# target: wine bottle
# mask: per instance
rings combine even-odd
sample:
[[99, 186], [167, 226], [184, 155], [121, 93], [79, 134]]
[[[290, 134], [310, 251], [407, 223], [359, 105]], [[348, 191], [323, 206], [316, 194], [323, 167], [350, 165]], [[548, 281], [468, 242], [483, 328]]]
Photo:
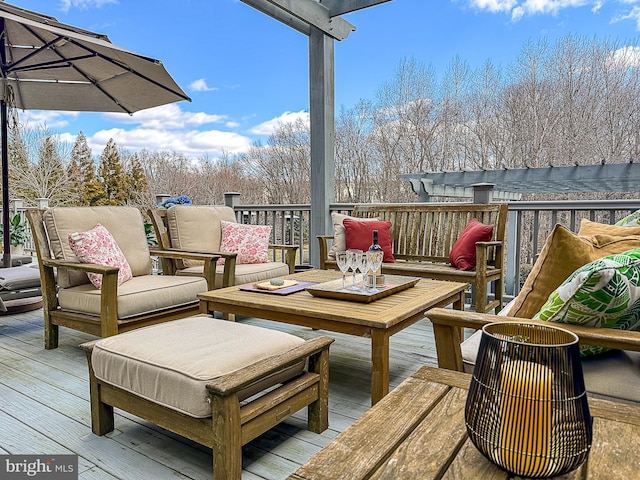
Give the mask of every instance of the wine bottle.
[[[372, 233], [372, 243], [368, 250], [371, 252], [381, 252], [382, 254], [383, 250], [382, 247], [379, 245], [378, 240], [378, 230], [373, 230]], [[381, 267], [379, 267], [375, 273], [376, 276], [381, 276]]]

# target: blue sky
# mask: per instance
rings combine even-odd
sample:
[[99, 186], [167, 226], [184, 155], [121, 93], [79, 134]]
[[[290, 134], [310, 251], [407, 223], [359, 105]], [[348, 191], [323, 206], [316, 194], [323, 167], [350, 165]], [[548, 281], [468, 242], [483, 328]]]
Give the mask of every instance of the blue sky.
[[[191, 103], [185, 101], [136, 113], [132, 116], [95, 113], [51, 112], [20, 112], [20, 118], [32, 125], [45, 126], [72, 143], [79, 130], [84, 132], [94, 153], [99, 155], [110, 137], [129, 151], [142, 149], [175, 151], [193, 157], [217, 158], [222, 152], [239, 153], [256, 140], [264, 140], [279, 122], [308, 116], [308, 38], [238, 0], [14, 0], [9, 2], [24, 8], [55, 16], [62, 22], [106, 34], [118, 46], [161, 60], [177, 82], [193, 98]], [[639, 45], [640, 0], [393, 0], [343, 17], [358, 28], [346, 39], [335, 44], [335, 63], [336, 110], [353, 107], [360, 99], [372, 99], [383, 83], [390, 80], [402, 59], [408, 56], [425, 65], [432, 65], [439, 76], [456, 55], [475, 67], [490, 59], [496, 64], [505, 66], [514, 62], [526, 41], [543, 37], [551, 41], [568, 34], [615, 39], [626, 45]]]

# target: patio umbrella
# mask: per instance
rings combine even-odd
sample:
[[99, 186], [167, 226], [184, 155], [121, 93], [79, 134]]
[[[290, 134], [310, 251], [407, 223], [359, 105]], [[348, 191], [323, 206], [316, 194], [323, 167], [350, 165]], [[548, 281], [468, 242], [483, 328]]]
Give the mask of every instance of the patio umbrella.
[[140, 110], [177, 101], [190, 99], [174, 81], [159, 60], [143, 56], [115, 46], [106, 36], [60, 23], [56, 18], [23, 9], [0, 1], [0, 102], [2, 145], [2, 221], [5, 226], [3, 241], [3, 266], [10, 266], [9, 242], [9, 209], [7, 131], [7, 108], [70, 111], [123, 112], [131, 114]]

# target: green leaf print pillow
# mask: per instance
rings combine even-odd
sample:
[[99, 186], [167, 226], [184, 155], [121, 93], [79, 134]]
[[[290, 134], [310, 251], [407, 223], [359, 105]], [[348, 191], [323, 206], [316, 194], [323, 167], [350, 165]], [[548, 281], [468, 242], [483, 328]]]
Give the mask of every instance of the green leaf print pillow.
[[[612, 328], [624, 330], [640, 330], [640, 249], [634, 249], [619, 254], [615, 254], [598, 259], [577, 269], [550, 295], [547, 301], [533, 319], [605, 328]], [[601, 353], [608, 349], [587, 345], [581, 345], [581, 355], [586, 356]]]
[[637, 210], [615, 223], [615, 226], [632, 227], [636, 227], [640, 226], [640, 210]]

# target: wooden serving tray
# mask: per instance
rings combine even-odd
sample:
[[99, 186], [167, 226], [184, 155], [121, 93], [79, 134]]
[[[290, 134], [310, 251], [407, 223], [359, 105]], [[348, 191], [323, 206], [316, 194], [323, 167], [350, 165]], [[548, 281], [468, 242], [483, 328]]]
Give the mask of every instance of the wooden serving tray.
[[392, 275], [385, 275], [385, 285], [377, 287], [381, 289], [373, 293], [366, 290], [360, 291], [348, 290], [350, 280], [348, 274], [347, 279], [347, 288], [342, 289], [342, 279], [316, 284], [305, 289], [313, 296], [366, 303], [369, 303], [379, 299], [409, 288], [414, 286], [420, 279], [415, 277]]

